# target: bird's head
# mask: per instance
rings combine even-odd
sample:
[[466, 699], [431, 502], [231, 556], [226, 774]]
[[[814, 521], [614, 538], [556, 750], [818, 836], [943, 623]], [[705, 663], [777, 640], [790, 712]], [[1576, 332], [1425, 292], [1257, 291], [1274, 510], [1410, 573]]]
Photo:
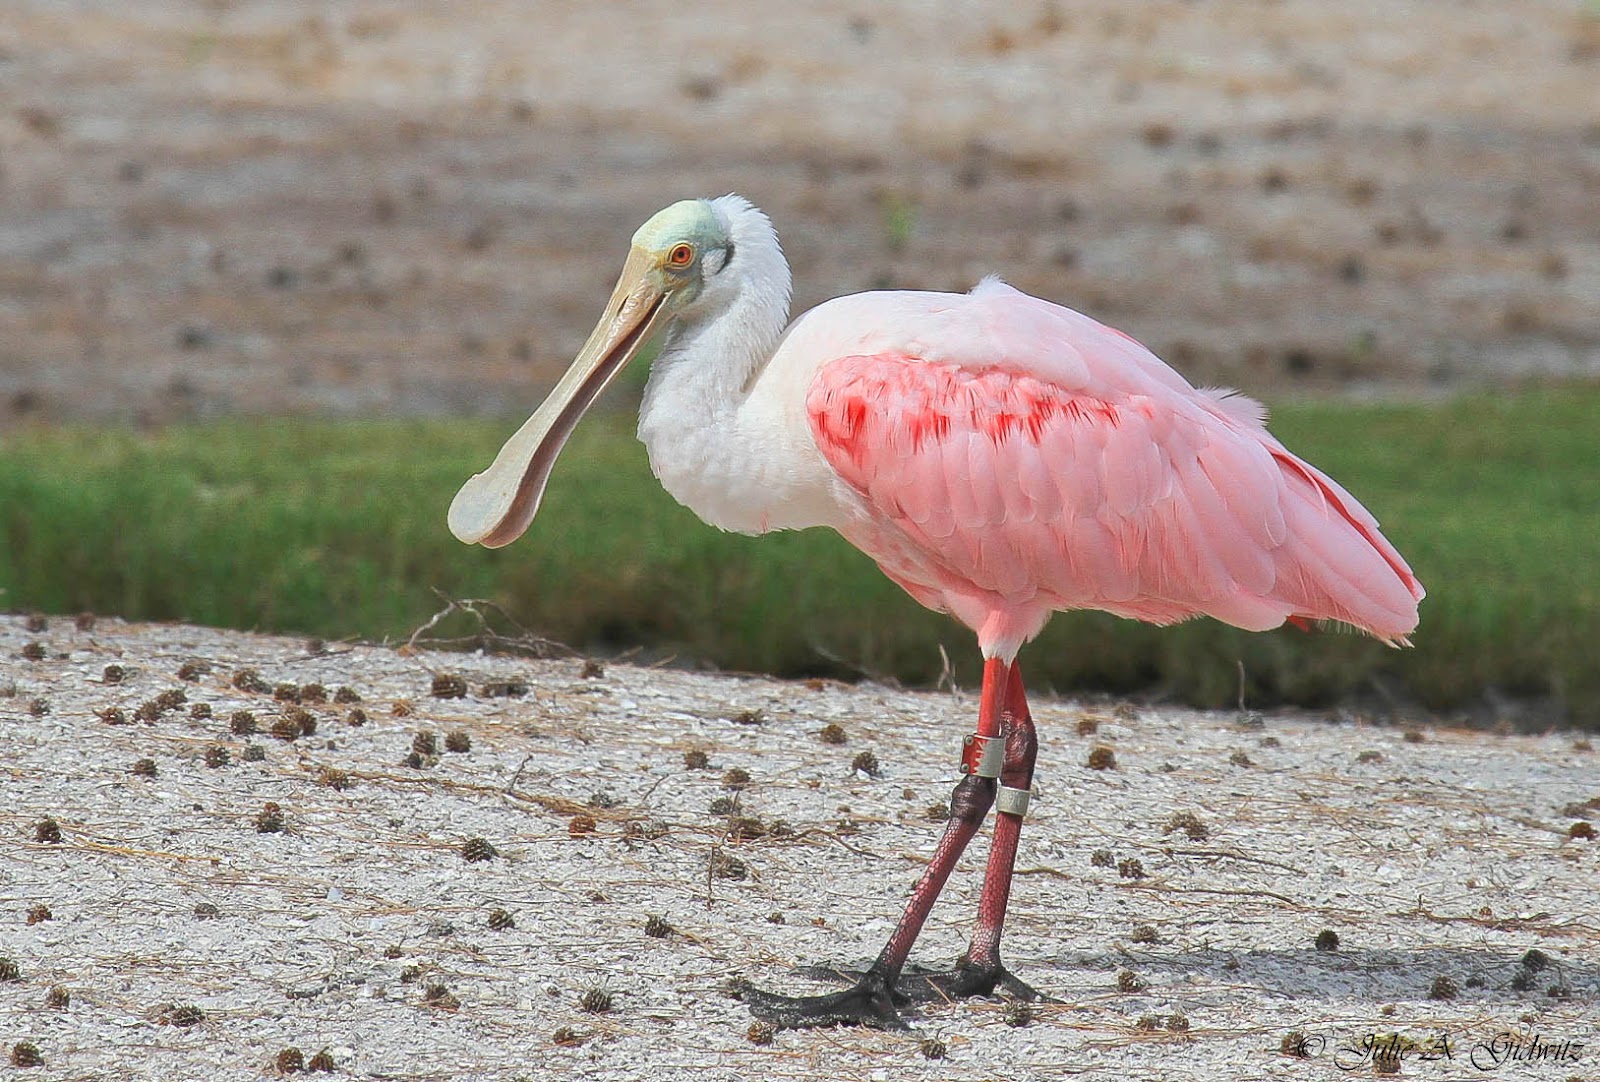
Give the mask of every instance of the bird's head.
[[[684, 200], [661, 210], [635, 232], [627, 260], [603, 315], [567, 372], [531, 418], [506, 442], [490, 467], [467, 481], [454, 498], [447, 517], [450, 530], [460, 541], [500, 548], [524, 533], [536, 512], [555, 459], [583, 414], [643, 347], [676, 319], [693, 319], [698, 309], [719, 307], [736, 285], [720, 276], [735, 256], [733, 233], [721, 204], [733, 196], [716, 201]], [[742, 199], [736, 203], [753, 211]]]

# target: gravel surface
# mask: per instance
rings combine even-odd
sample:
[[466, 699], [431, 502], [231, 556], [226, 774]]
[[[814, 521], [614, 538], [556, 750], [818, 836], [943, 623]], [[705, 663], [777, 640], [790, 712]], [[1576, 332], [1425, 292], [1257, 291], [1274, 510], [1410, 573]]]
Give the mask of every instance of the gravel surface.
[[[238, 1079], [272, 1075], [287, 1048], [343, 1076], [391, 1079], [765, 1079], [1330, 1078], [1376, 1071], [1363, 1042], [1399, 1033], [1401, 1073], [1413, 1077], [1593, 1078], [1599, 1058], [1600, 918], [1593, 899], [1600, 842], [1573, 837], [1575, 823], [1599, 817], [1593, 751], [1570, 735], [1528, 737], [1040, 700], [1041, 766], [1007, 933], [1008, 962], [1058, 999], [1022, 1027], [998, 1000], [933, 1008], [913, 1017], [912, 1032], [780, 1032], [769, 1045], [752, 1042], [745, 1008], [725, 992], [732, 977], [795, 992], [812, 986], [792, 971], [805, 963], [861, 964], [875, 954], [939, 829], [928, 810], [946, 799], [976, 696], [551, 661], [328, 644], [183, 626], [0, 617], [0, 948], [21, 979], [0, 981], [0, 1042], [32, 1042], [44, 1064], [16, 1077]], [[985, 849], [980, 838], [935, 913], [915, 957], [946, 964], [964, 945]], [[710, 808], [734, 796], [752, 839]], [[1089, 769], [1091, 750], [1112, 749], [1114, 769]], [[865, 750], [877, 757], [878, 777], [851, 768]], [[232, 733], [238, 711], [252, 714], [257, 734]], [[845, 730], [842, 745], [818, 737], [829, 722]], [[1280, 1050], [1299, 1031], [1308, 1059]]]

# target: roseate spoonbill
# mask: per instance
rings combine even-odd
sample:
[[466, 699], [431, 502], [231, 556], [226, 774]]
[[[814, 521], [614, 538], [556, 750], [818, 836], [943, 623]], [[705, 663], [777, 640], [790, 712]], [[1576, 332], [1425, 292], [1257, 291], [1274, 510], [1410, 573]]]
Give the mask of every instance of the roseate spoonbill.
[[[1038, 994], [1002, 967], [999, 945], [1037, 744], [1015, 655], [1056, 610], [1095, 609], [1163, 625], [1203, 614], [1251, 631], [1316, 620], [1340, 621], [1398, 646], [1416, 626], [1422, 587], [1368, 512], [1337, 483], [1290, 453], [1265, 429], [1263, 409], [1245, 397], [1195, 387], [1134, 340], [1085, 316], [987, 278], [969, 293], [872, 292], [833, 299], [788, 324], [791, 275], [769, 219], [743, 197], [674, 203], [641, 226], [602, 318], [569, 370], [487, 470], [468, 479], [449, 508], [449, 527], [461, 541], [495, 547], [509, 544], [531, 524], [557, 455], [582, 415], [649, 339], [665, 337], [644, 393], [638, 433], [666, 490], [713, 526], [752, 534], [816, 526], [835, 528], [924, 606], [948, 612], [976, 633], [985, 663], [976, 731], [965, 739], [947, 826], [890, 939], [870, 968], [847, 991], [801, 998], [744, 989], [754, 1014], [786, 1026], [848, 1023], [901, 1027], [899, 1007], [916, 998], [1008, 992], [1029, 999]], [[950, 972], [905, 971], [908, 953], [947, 877], [993, 805], [996, 823], [971, 946]]]

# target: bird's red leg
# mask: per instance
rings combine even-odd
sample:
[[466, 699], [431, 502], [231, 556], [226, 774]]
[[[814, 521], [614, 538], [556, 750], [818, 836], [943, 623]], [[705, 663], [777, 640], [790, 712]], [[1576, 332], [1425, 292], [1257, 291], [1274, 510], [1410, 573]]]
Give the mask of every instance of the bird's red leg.
[[1001, 717], [1006, 750], [1000, 774], [992, 845], [979, 906], [978, 919], [968, 950], [950, 972], [919, 974], [902, 981], [901, 991], [917, 999], [949, 996], [986, 995], [1001, 987], [1018, 998], [1033, 1000], [1044, 997], [1005, 969], [999, 957], [999, 944], [1010, 894], [1022, 822], [1026, 811], [1037, 749], [1036, 733], [1025, 698], [1019, 667], [1011, 665]]
[[806, 997], [786, 997], [746, 987], [740, 993], [758, 1017], [782, 1026], [794, 1027], [857, 1023], [889, 1028], [904, 1028], [896, 1006], [905, 998], [896, 990], [911, 949], [948, 878], [969, 842], [976, 835], [995, 797], [999, 756], [983, 752], [1002, 737], [1002, 714], [1012, 680], [1010, 664], [991, 658], [986, 661], [977, 732], [967, 741], [962, 760], [962, 776], [952, 795], [948, 822], [928, 866], [914, 888], [899, 923], [875, 961], [853, 987], [837, 993]]

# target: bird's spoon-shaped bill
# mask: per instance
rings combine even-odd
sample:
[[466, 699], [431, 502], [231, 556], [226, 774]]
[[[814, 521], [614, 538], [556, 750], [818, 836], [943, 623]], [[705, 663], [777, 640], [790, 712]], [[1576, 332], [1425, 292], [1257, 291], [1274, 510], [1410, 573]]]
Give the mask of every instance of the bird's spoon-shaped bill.
[[448, 527], [461, 542], [495, 548], [510, 544], [527, 529], [537, 510], [555, 460], [584, 413], [657, 330], [665, 310], [666, 295], [652, 271], [654, 263], [646, 253], [636, 249], [629, 256], [603, 316], [566, 373], [535, 413], [507, 440], [488, 469], [471, 477], [455, 495], [448, 513]]

